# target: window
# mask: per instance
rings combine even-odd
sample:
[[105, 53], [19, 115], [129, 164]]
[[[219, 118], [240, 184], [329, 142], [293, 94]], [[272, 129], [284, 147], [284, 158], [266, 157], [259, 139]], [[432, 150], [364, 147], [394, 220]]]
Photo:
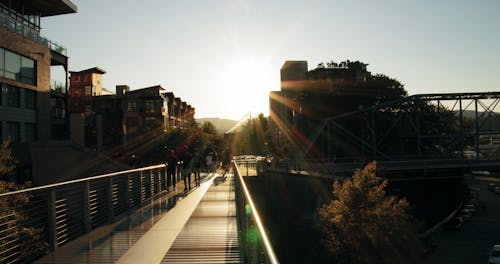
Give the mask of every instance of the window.
[[92, 95], [92, 91], [91, 86], [85, 86], [84, 88], [85, 96], [90, 96]]
[[35, 79], [36, 78], [35, 73], [35, 61], [31, 59], [21, 56], [21, 58], [20, 79], [19, 80], [24, 83], [32, 84], [36, 84]]
[[36, 109], [36, 92], [31, 90], [27, 90], [26, 88], [25, 93], [25, 107], [28, 109]]
[[20, 56], [14, 53], [9, 51], [5, 51], [5, 77], [9, 79], [16, 80], [20, 79], [20, 75], [21, 63]]
[[7, 86], [7, 106], [12, 107], [20, 107], [20, 88], [14, 86], [8, 85]]
[[36, 124], [32, 123], [25, 123], [24, 126], [24, 142], [26, 142], [31, 143], [36, 141]]
[[5, 53], [4, 49], [0, 49], [0, 77], [5, 77]]
[[148, 113], [152, 113], [156, 112], [155, 105], [155, 101], [153, 100], [146, 100], [145, 103], [145, 112]]
[[20, 142], [20, 123], [18, 122], [7, 122], [6, 127], [6, 138], [10, 138], [11, 142]]
[[129, 101], [127, 107], [127, 111], [136, 111], [136, 102], [134, 101]]
[[0, 48], [0, 76], [25, 83], [35, 85], [36, 83], [36, 65], [35, 60], [25, 57], [13, 52]]

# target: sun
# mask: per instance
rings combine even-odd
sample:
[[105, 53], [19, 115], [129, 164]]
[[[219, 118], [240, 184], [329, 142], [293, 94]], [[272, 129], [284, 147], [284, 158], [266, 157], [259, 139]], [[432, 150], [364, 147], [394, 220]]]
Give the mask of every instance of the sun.
[[264, 63], [260, 63], [251, 60], [247, 60], [229, 66], [225, 69], [221, 71], [221, 75], [220, 84], [224, 94], [227, 95], [234, 107], [242, 113], [246, 113], [251, 112], [253, 116], [263, 112], [267, 116], [268, 109], [269, 81], [269, 71]]

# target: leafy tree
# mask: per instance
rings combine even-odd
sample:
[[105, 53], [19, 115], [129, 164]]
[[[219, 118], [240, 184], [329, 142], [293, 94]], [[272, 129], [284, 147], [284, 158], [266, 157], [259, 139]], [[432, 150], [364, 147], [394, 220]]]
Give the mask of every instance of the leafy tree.
[[[18, 257], [25, 262], [44, 254], [48, 251], [48, 245], [44, 239], [44, 229], [31, 227], [25, 225], [27, 218], [25, 207], [29, 204], [31, 196], [25, 193], [16, 194], [0, 197], [0, 224], [3, 228], [0, 239], [0, 259], [7, 259], [11, 257], [13, 253], [18, 254]], [[7, 174], [14, 169], [16, 162], [12, 156], [9, 146], [10, 142], [5, 140], [0, 147], [0, 174]], [[30, 187], [30, 182], [23, 185], [17, 185], [14, 183], [0, 180], [0, 193], [4, 193], [18, 190]], [[13, 250], [13, 245], [19, 245], [18, 249]]]
[[6, 175], [7, 174], [15, 168], [15, 164], [16, 162], [13, 157], [12, 158], [10, 147], [9, 149], [10, 144], [10, 140], [5, 140], [0, 146], [0, 176]]
[[394, 196], [387, 196], [385, 191], [388, 181], [376, 177], [376, 163], [369, 163], [363, 170], [357, 169], [351, 179], [347, 179], [342, 183], [336, 181], [333, 185], [333, 191], [334, 199], [328, 204], [322, 206], [319, 211], [324, 237], [324, 243], [327, 249], [331, 253], [338, 263], [404, 263], [413, 262], [418, 257], [420, 246], [417, 235], [417, 231], [408, 212], [410, 205], [405, 199], [400, 199]]

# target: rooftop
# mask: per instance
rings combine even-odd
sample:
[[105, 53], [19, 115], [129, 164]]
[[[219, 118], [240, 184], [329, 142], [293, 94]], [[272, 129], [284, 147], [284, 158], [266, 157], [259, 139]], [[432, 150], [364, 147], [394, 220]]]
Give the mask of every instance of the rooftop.
[[38, 15], [42, 17], [75, 13], [77, 12], [77, 6], [69, 0], [26, 0], [22, 1], [16, 0], [17, 1], [7, 0], [0, 0], [0, 4], [2, 4], [16, 11], [25, 15]]
[[106, 72], [106, 71], [98, 67], [94, 67], [92, 68], [87, 69], [80, 71], [70, 71], [71, 74], [78, 73], [84, 73], [88, 72], [101, 74], [105, 74]]

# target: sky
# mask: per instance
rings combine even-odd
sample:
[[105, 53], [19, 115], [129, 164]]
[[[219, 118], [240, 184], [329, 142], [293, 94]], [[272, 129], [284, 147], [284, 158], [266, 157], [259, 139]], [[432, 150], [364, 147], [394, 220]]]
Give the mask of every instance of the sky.
[[160, 84], [196, 109], [196, 118], [217, 117], [238, 120], [247, 114], [269, 114], [269, 91], [280, 91], [280, 68], [286, 60], [306, 60], [310, 71], [322, 62], [351, 60], [369, 63], [368, 69], [372, 74], [381, 73], [398, 80], [404, 85], [409, 94], [479, 92], [500, 91], [500, 0], [306, 0], [128, 0], [70, 0], [79, 8], [76, 14], [42, 18], [42, 34], [51, 40], [60, 43], [68, 49], [70, 71], [77, 71], [97, 66], [108, 72], [103, 77], [103, 86], [114, 92], [116, 85], [128, 84], [132, 90]]

